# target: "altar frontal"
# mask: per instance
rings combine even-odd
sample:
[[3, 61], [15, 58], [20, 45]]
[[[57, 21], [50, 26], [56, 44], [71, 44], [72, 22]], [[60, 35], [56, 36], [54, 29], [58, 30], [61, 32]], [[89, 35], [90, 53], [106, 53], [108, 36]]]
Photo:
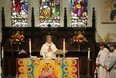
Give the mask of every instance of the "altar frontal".
[[32, 59], [34, 58], [17, 58], [17, 70], [18, 78], [79, 78], [79, 67], [78, 60], [79, 62], [78, 58], [64, 58], [50, 59], [44, 58], [46, 59], [36, 58]]

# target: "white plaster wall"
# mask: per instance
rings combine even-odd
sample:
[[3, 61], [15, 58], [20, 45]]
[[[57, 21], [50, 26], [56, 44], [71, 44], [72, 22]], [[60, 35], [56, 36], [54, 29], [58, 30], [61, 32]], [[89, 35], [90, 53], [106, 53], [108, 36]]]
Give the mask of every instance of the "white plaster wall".
[[[102, 20], [101, 22], [101, 11], [100, 13], [101, 9], [102, 11], [101, 0], [90, 0], [92, 3], [92, 5], [90, 6], [95, 7], [96, 11], [96, 24], [97, 32], [103, 39], [105, 37], [107, 33], [111, 33], [111, 37], [113, 40], [113, 42], [116, 42], [116, 24], [101, 24]], [[115, 19], [116, 19], [116, 18], [115, 17]]]
[[[91, 18], [92, 20], [91, 16], [92, 18], [92, 8], [95, 7], [96, 13], [96, 23], [97, 33], [99, 33], [102, 38], [109, 32], [111, 33], [111, 39], [112, 37], [114, 42], [115, 41], [116, 43], [116, 31], [115, 33], [116, 28], [116, 24], [101, 24], [101, 16], [100, 12], [102, 8], [101, 7], [101, 0], [87, 0], [89, 1], [88, 6], [88, 16], [89, 14], [88, 18], [89, 18], [88, 22], [88, 26], [91, 27], [92, 23]], [[39, 24], [38, 19], [39, 21], [39, 0], [28, 0], [29, 7], [29, 11], [28, 15], [29, 13], [28, 22], [29, 28], [31, 25], [31, 8], [34, 7], [35, 19], [35, 26], [38, 26]], [[0, 21], [1, 19], [1, 7], [4, 7], [5, 9], [5, 14], [6, 26], [11, 26], [11, 21], [10, 17], [11, 13], [11, 6], [10, 1], [12, 0], [0, 0]], [[61, 13], [61, 27], [63, 26], [64, 12], [64, 6], [65, 7], [69, 8], [68, 9], [67, 13], [68, 23], [68, 24], [66, 25], [71, 26], [70, 11], [70, 6], [67, 5], [70, 5], [70, 0], [61, 0], [61, 7], [63, 7], [63, 8], [60, 9]], [[1, 40], [1, 29], [0, 31], [0, 42]], [[1, 20], [0, 22], [0, 29], [1, 27]]]

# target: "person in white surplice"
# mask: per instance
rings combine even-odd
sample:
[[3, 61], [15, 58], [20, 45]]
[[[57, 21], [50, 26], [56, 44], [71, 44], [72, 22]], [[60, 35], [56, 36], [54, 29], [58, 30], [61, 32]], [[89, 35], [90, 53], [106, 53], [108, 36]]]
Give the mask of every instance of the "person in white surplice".
[[52, 37], [49, 35], [47, 36], [46, 37], [46, 43], [42, 45], [40, 52], [40, 55], [44, 56], [42, 57], [45, 58], [56, 58], [56, 56], [55, 52], [58, 50], [55, 45], [52, 41]]
[[110, 54], [108, 60], [108, 65], [106, 65], [106, 67], [109, 72], [109, 78], [116, 78], [116, 44], [115, 43], [111, 43], [113, 44], [110, 44], [109, 48], [110, 46]]
[[106, 63], [107, 64], [109, 54], [109, 50], [106, 48], [104, 43], [100, 43], [99, 46], [100, 49], [96, 59], [96, 63], [97, 71], [98, 75], [97, 73], [98, 76], [96, 77], [101, 78], [108, 78], [108, 72], [105, 68]]

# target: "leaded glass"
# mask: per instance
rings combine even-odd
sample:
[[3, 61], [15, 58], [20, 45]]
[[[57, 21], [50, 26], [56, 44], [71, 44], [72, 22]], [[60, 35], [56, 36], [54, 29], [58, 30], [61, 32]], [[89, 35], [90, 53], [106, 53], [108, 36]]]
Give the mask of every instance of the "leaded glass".
[[39, 0], [40, 7], [39, 8], [39, 24], [40, 22], [39, 26], [42, 27], [48, 27], [48, 25], [51, 25], [51, 27], [60, 27], [60, 0]]
[[74, 27], [86, 27], [87, 26], [88, 14], [88, 4], [87, 6], [88, 0], [71, 0], [71, 26]]
[[27, 27], [28, 25], [27, 21], [28, 19], [28, 4], [27, 0], [11, 0], [12, 5], [11, 14], [11, 19], [12, 27]]

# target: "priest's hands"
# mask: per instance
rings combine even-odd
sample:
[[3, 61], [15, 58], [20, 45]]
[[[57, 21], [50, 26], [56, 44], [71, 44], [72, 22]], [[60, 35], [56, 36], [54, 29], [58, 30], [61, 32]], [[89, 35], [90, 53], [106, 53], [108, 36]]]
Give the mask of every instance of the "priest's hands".
[[98, 67], [102, 64], [97, 63], [96, 62], [96, 67]]
[[52, 50], [51, 46], [48, 47], [48, 52], [51, 52]]

